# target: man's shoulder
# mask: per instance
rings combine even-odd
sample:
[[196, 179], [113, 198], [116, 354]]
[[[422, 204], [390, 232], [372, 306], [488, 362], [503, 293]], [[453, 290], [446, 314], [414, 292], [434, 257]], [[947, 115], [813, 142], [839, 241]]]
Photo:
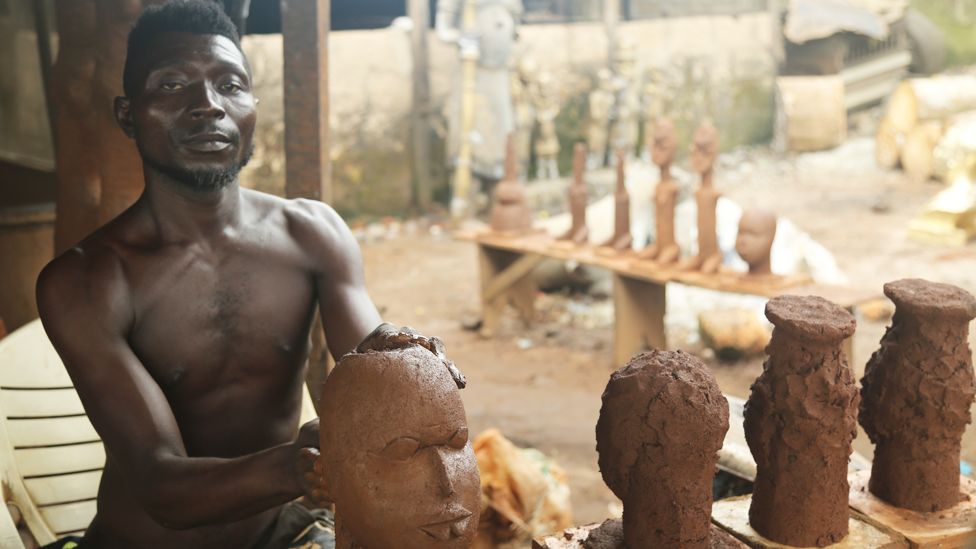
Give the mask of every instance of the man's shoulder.
[[262, 219], [276, 219], [281, 221], [291, 237], [302, 247], [309, 251], [320, 250], [334, 253], [343, 249], [355, 241], [345, 222], [333, 208], [321, 201], [301, 198], [287, 199], [251, 190], [248, 194], [248, 199], [257, 210]]

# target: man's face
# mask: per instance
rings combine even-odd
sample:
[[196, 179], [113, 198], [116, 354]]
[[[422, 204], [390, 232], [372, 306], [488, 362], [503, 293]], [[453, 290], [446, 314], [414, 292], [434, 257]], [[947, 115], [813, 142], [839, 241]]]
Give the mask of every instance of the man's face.
[[231, 182], [250, 157], [256, 120], [255, 100], [251, 92], [250, 74], [244, 56], [231, 40], [219, 35], [201, 35], [186, 33], [163, 33], [154, 39], [140, 71], [135, 78], [136, 89], [129, 101], [129, 127], [123, 126], [134, 138], [145, 163], [181, 182], [200, 190], [217, 189]]
[[477, 462], [469, 441], [464, 411], [457, 387], [445, 368], [435, 376], [418, 378], [408, 372], [414, 365], [403, 365], [401, 371], [394, 370], [382, 376], [383, 391], [363, 391], [349, 404], [364, 412], [342, 418], [345, 444], [340, 448], [322, 449], [339, 453], [331, 471], [326, 471], [329, 487], [342, 523], [357, 544], [367, 549], [395, 547], [407, 549], [443, 548], [465, 548], [470, 546], [476, 532], [480, 507], [480, 489]]

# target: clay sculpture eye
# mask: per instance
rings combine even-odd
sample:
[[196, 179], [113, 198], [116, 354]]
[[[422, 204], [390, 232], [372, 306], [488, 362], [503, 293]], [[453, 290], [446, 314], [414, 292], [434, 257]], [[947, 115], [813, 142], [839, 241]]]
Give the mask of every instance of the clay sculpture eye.
[[380, 453], [386, 458], [399, 461], [404, 461], [409, 459], [414, 456], [421, 447], [420, 441], [410, 437], [400, 437], [390, 442]]
[[467, 443], [468, 439], [468, 430], [465, 426], [456, 431], [450, 440], [448, 444], [451, 448], [459, 450], [464, 448]]

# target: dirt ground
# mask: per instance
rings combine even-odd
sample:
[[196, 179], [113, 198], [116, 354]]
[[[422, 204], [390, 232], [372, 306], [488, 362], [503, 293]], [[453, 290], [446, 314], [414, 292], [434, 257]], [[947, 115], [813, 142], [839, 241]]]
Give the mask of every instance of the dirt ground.
[[[594, 433], [603, 388], [613, 367], [610, 355], [612, 328], [606, 320], [610, 304], [585, 297], [544, 296], [539, 302], [541, 320], [529, 328], [521, 325], [512, 313], [496, 338], [488, 340], [463, 328], [462, 322], [478, 315], [478, 271], [474, 244], [452, 240], [448, 235], [419, 231], [420, 237], [403, 231], [398, 237], [363, 239], [368, 288], [386, 320], [442, 337], [450, 355], [469, 378], [469, 387], [462, 392], [473, 434], [494, 426], [519, 445], [535, 447], [556, 459], [569, 473], [575, 517], [581, 523], [602, 520], [616, 501], [598, 473]], [[786, 216], [831, 250], [853, 284], [881, 289], [882, 283], [904, 277], [918, 277], [955, 284], [976, 293], [976, 245], [956, 248], [917, 243], [906, 237], [907, 224], [942, 187], [939, 183], [912, 183], [899, 172], [882, 171], [874, 166], [872, 140], [860, 137], [831, 152], [780, 157], [766, 150], [738, 151], [723, 156], [716, 173], [717, 187], [741, 204], [762, 206]], [[744, 397], [761, 369], [760, 358], [723, 364], [705, 355], [724, 392]], [[853, 369], [858, 379], [863, 375], [864, 362], [876, 347], [886, 324], [858, 318]], [[963, 459], [976, 464], [976, 428], [971, 427], [964, 438]], [[862, 431], [855, 442], [855, 448], [870, 458], [871, 445]]]

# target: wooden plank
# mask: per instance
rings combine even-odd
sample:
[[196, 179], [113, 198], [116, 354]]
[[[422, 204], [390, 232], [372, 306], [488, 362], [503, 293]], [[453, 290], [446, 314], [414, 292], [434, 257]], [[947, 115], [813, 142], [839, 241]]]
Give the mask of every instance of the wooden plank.
[[41, 515], [53, 532], [57, 533], [74, 531], [86, 529], [96, 514], [96, 500], [87, 501], [65, 504], [53, 505], [40, 508]]
[[104, 467], [106, 454], [101, 441], [82, 444], [76, 444], [65, 446], [17, 449], [13, 451], [13, 458], [20, 474], [26, 477], [46, 475], [54, 475], [99, 469]]
[[[791, 549], [791, 546], [783, 545], [767, 539], [752, 529], [749, 523], [748, 513], [751, 502], [751, 495], [723, 499], [712, 504], [712, 521], [755, 549]], [[827, 549], [903, 549], [909, 547], [907, 541], [892, 534], [885, 532], [862, 520], [851, 516], [849, 520], [849, 532], [846, 538], [838, 543], [827, 546]]]
[[535, 254], [528, 254], [519, 257], [502, 270], [493, 276], [483, 291], [483, 299], [490, 300], [508, 290], [516, 283], [531, 273], [545, 258]]
[[53, 446], [86, 442], [91, 442], [100, 440], [86, 415], [72, 417], [12, 420], [7, 420], [7, 429], [10, 441], [14, 448], [47, 446]]
[[15, 331], [0, 341], [0, 387], [33, 388], [52, 388], [73, 386], [60, 358], [49, 341], [39, 320], [35, 320]]
[[867, 487], [870, 476], [870, 470], [863, 470], [850, 475], [850, 505], [858, 515], [868, 522], [887, 531], [896, 533], [908, 539], [912, 548], [923, 549], [953, 549], [969, 547], [976, 537], [976, 480], [966, 477], [961, 477], [961, 489], [964, 499], [956, 506], [947, 510], [931, 513], [922, 513], [892, 506], [874, 496]]
[[62, 416], [84, 414], [85, 412], [77, 393], [72, 387], [62, 389], [38, 389], [30, 390], [0, 389], [0, 409], [5, 417], [21, 418]]
[[102, 470], [87, 472], [26, 479], [24, 483], [31, 498], [37, 506], [42, 506], [97, 498]]
[[664, 285], [615, 274], [613, 291], [615, 323], [614, 332], [614, 367], [623, 366], [634, 354], [650, 348], [667, 349], [664, 321], [666, 297]]
[[330, 178], [329, 130], [328, 35], [330, 27], [330, 0], [281, 0], [284, 70], [285, 148], [286, 172], [285, 193], [288, 198], [300, 197], [332, 202], [332, 193]]

